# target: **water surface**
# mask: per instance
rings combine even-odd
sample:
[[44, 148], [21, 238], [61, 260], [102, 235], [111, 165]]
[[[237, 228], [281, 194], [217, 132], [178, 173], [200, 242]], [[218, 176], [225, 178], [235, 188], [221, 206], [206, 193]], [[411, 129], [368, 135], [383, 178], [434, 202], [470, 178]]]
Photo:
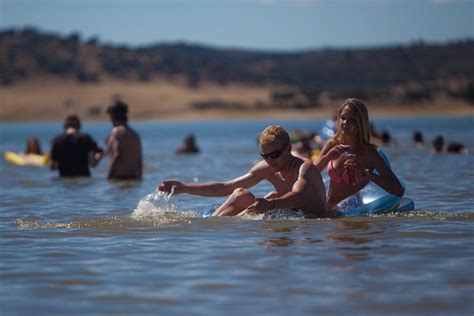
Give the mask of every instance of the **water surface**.
[[[144, 147], [144, 179], [140, 182], [113, 182], [105, 180], [107, 159], [92, 171], [93, 177], [84, 179], [59, 179], [55, 173], [43, 168], [16, 167], [0, 161], [0, 315], [43, 314], [126, 314], [207, 315], [213, 313], [275, 315], [381, 315], [473, 315], [474, 279], [471, 272], [474, 261], [474, 180], [473, 164], [474, 140], [473, 118], [427, 119], [380, 119], [375, 121], [377, 128], [388, 128], [398, 142], [398, 146], [384, 148], [395, 171], [407, 185], [406, 195], [416, 201], [416, 211], [404, 214], [338, 219], [318, 219], [253, 220], [234, 218], [198, 218], [195, 213], [210, 204], [222, 202], [223, 198], [209, 198], [184, 195], [173, 197], [160, 208], [136, 210], [140, 200], [153, 192], [160, 181], [167, 178], [177, 178], [187, 182], [203, 182], [228, 179], [243, 174], [258, 158], [257, 135], [271, 121], [239, 121], [184, 123], [144, 122], [131, 124], [141, 134]], [[27, 137], [34, 135], [40, 138], [43, 149], [48, 149], [51, 138], [60, 131], [61, 123], [0, 123], [0, 150], [22, 151]], [[433, 155], [428, 147], [418, 149], [410, 141], [414, 129], [420, 129], [428, 142], [440, 133], [449, 141], [462, 141], [471, 152], [467, 155]], [[202, 153], [194, 156], [177, 156], [172, 153], [190, 131], [194, 133]], [[110, 130], [109, 123], [85, 123], [83, 128], [102, 145]], [[325, 121], [280, 121], [289, 131], [295, 128], [320, 130]], [[252, 191], [259, 196], [267, 193], [271, 186], [262, 182]]]

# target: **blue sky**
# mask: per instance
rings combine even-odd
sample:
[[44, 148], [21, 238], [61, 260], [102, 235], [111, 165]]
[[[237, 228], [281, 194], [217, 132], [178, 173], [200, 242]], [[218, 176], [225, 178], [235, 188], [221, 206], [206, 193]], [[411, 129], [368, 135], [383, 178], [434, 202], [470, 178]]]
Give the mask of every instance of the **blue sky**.
[[474, 0], [0, 0], [0, 28], [32, 26], [42, 30], [66, 35], [78, 31], [84, 40], [96, 36], [102, 42], [136, 46], [164, 42], [175, 42], [182, 41], [213, 46], [270, 50], [287, 50], [316, 49], [326, 47], [352, 47], [402, 44], [420, 40], [431, 42], [443, 42], [474, 37]]

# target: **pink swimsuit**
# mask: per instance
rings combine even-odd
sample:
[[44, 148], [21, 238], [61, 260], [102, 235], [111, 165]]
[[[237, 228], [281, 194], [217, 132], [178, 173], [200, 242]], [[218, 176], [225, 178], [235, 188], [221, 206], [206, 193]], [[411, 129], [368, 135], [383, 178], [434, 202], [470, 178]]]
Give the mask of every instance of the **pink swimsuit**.
[[[336, 183], [340, 183], [344, 181], [345, 183], [350, 184], [349, 180], [349, 176], [347, 171], [345, 168], [342, 174], [343, 175], [338, 175], [335, 171], [333, 165], [333, 161], [331, 160], [327, 167], [327, 170], [328, 174], [332, 181]], [[364, 175], [356, 173], [356, 184], [357, 184], [368, 181], [369, 180], [367, 175]], [[367, 151], [363, 158], [363, 162], [364, 161], [367, 155]]]

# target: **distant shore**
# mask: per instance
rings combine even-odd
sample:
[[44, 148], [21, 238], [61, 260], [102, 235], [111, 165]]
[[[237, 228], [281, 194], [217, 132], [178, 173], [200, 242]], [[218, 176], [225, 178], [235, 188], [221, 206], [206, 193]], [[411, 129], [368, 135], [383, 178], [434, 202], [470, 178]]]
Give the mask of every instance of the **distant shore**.
[[[155, 80], [149, 83], [110, 80], [96, 84], [80, 84], [71, 80], [59, 80], [53, 77], [26, 81], [10, 86], [2, 87], [0, 114], [0, 121], [41, 121], [62, 120], [67, 114], [76, 113], [85, 121], [103, 121], [108, 120], [105, 110], [108, 104], [116, 97], [130, 104], [130, 119], [135, 120], [195, 121], [240, 119], [306, 119], [331, 118], [343, 100], [331, 100], [322, 96], [319, 107], [308, 109], [264, 109], [251, 106], [256, 103], [266, 103], [273, 88], [269, 86], [252, 86], [240, 84], [233, 84], [223, 86], [211, 83], [204, 83], [198, 88], [190, 88], [178, 80], [174, 81]], [[442, 96], [431, 101], [405, 104], [382, 103], [368, 99], [367, 103], [371, 117], [470, 116], [474, 116], [474, 106], [460, 100], [454, 100]], [[250, 106], [237, 109], [195, 109], [190, 104], [209, 100], [220, 100], [226, 102], [234, 102]]]

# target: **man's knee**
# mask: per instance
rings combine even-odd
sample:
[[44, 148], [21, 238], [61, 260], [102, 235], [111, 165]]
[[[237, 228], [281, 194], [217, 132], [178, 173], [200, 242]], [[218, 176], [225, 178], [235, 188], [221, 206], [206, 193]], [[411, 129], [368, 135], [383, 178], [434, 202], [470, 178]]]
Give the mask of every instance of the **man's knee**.
[[255, 198], [251, 192], [244, 188], [236, 188], [232, 193], [226, 201], [220, 206], [216, 210], [213, 214], [213, 216], [233, 216], [238, 214], [254, 202]]
[[233, 197], [234, 196], [241, 196], [246, 195], [251, 193], [246, 189], [244, 188], [238, 188], [236, 189], [232, 192]]
[[238, 188], [233, 191], [232, 196], [233, 200], [245, 203], [253, 203], [254, 199], [255, 201], [255, 196], [248, 190], [244, 188]]

